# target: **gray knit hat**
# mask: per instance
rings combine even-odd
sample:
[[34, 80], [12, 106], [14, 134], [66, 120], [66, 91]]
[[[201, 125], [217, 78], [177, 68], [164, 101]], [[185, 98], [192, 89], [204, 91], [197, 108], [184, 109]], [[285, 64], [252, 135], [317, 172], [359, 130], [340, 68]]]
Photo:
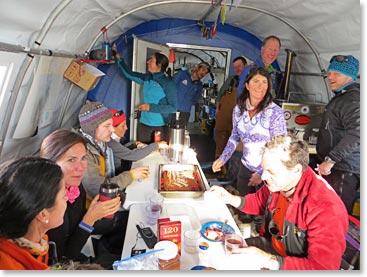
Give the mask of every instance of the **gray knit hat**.
[[99, 124], [111, 118], [112, 118], [112, 114], [110, 113], [108, 108], [104, 106], [101, 102], [93, 102], [87, 101], [87, 102], [81, 109], [79, 115], [79, 120], [81, 128], [84, 132], [94, 137], [95, 137], [95, 132]]

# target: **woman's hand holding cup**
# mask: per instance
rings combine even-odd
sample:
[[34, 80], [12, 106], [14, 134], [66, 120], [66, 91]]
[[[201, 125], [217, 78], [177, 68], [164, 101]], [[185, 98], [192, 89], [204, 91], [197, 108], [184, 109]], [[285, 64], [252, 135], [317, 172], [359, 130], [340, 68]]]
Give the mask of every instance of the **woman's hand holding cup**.
[[120, 197], [116, 197], [111, 199], [105, 199], [105, 201], [100, 201], [100, 194], [97, 194], [91, 202], [87, 211], [82, 220], [85, 223], [91, 226], [93, 226], [96, 221], [102, 218], [113, 215], [114, 214], [118, 211], [121, 206], [121, 202]]

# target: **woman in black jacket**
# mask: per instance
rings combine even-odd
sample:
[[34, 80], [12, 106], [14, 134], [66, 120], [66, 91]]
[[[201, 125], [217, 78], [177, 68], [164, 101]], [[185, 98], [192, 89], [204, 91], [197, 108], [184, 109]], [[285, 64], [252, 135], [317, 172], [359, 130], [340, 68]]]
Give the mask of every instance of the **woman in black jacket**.
[[95, 224], [105, 216], [116, 212], [120, 208], [121, 202], [119, 197], [103, 202], [99, 202], [99, 194], [93, 199], [87, 210], [86, 205], [86, 193], [81, 183], [82, 178], [87, 168], [86, 153], [86, 142], [84, 138], [78, 134], [68, 130], [57, 130], [45, 138], [41, 145], [40, 156], [55, 161], [61, 168], [63, 172], [66, 186], [66, 191], [68, 198], [66, 211], [64, 217], [64, 221], [61, 226], [48, 232], [49, 240], [56, 243], [57, 255], [58, 259], [65, 257], [75, 260], [82, 261], [87, 261], [88, 257], [81, 253], [81, 251], [91, 234], [96, 233]]

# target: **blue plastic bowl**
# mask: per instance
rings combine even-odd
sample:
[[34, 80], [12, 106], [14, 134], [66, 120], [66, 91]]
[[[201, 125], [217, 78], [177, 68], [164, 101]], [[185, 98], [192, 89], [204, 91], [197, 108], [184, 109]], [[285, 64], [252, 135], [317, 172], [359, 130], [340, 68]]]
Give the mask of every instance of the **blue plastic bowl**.
[[[206, 230], [210, 228], [214, 229], [218, 229], [221, 230], [223, 225], [223, 222], [217, 221], [211, 221], [203, 224], [200, 232], [203, 237], [208, 240], [214, 242], [219, 242], [224, 241], [224, 236], [222, 236], [219, 240], [215, 240], [208, 238], [205, 234]], [[235, 231], [228, 223], [224, 228], [223, 232], [225, 233], [223, 234], [230, 234], [235, 233]]]

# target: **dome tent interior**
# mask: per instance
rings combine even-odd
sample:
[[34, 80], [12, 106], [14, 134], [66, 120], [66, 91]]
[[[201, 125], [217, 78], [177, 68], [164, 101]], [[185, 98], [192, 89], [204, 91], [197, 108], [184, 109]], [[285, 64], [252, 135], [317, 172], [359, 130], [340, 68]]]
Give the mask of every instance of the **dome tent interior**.
[[[361, 60], [361, 3], [356, 0], [335, 1], [327, 0], [275, 0], [271, 1], [259, 0], [168, 1], [74, 0], [46, 1], [40, 0], [1, 1], [0, 60], [0, 94], [0, 162], [23, 155], [33, 155], [37, 153], [42, 139], [55, 129], [76, 127], [78, 120], [78, 113], [86, 98], [94, 98], [103, 102], [110, 108], [122, 109], [132, 114], [130, 91], [132, 84], [120, 75], [115, 64], [93, 64], [105, 73], [94, 90], [87, 92], [74, 85], [62, 76], [72, 61], [82, 59], [93, 49], [101, 49], [104, 39], [117, 44], [118, 51], [132, 64], [134, 53], [134, 39], [138, 38], [160, 44], [175, 44], [230, 49], [230, 55], [225, 63], [228, 69], [225, 74], [234, 74], [228, 62], [240, 55], [253, 62], [259, 54], [262, 40], [269, 35], [277, 35], [281, 40], [282, 46], [277, 61], [280, 70], [284, 72], [287, 57], [286, 48], [297, 54], [293, 61], [289, 90], [295, 95], [314, 103], [327, 103], [331, 94], [324, 77], [330, 57], [336, 54], [351, 54]], [[216, 32], [203, 36], [203, 27], [212, 30], [215, 26]], [[201, 59], [209, 59], [204, 55]]]

